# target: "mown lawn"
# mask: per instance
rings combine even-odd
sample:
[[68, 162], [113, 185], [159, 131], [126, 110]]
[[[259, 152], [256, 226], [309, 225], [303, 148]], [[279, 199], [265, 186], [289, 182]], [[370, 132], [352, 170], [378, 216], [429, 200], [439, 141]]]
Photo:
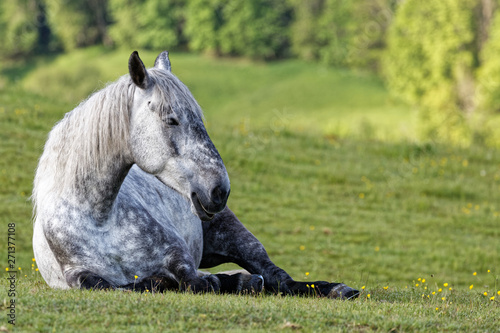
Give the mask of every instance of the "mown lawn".
[[[416, 142], [402, 129], [411, 127], [413, 117], [408, 108], [390, 98], [379, 81], [369, 75], [352, 73], [294, 61], [265, 65], [233, 60], [223, 61], [182, 54], [172, 54], [173, 70], [189, 86], [204, 109], [208, 130], [226, 164], [232, 185], [229, 205], [246, 225], [264, 244], [273, 260], [297, 279], [341, 281], [364, 290], [359, 300], [343, 302], [313, 298], [294, 298], [263, 295], [252, 296], [198, 295], [170, 293], [152, 295], [118, 292], [56, 291], [47, 287], [36, 272], [31, 247], [32, 229], [30, 195], [34, 170], [50, 127], [82, 98], [102, 84], [126, 73], [128, 52], [91, 49], [53, 59], [44, 59], [3, 70], [3, 88], [0, 92], [0, 222], [6, 239], [8, 223], [16, 223], [16, 266], [21, 268], [17, 285], [17, 327], [19, 331], [133, 331], [172, 330], [262, 331], [298, 329], [306, 331], [500, 331], [500, 156], [497, 150], [479, 146], [464, 148]], [[0, 251], [2, 265], [7, 266], [7, 248], [3, 245]], [[2, 312], [7, 311], [9, 296], [2, 290]], [[152, 64], [155, 54], [141, 52], [144, 62]], [[12, 329], [3, 315], [0, 326]], [[2, 278], [1, 289], [7, 291], [9, 282]]]

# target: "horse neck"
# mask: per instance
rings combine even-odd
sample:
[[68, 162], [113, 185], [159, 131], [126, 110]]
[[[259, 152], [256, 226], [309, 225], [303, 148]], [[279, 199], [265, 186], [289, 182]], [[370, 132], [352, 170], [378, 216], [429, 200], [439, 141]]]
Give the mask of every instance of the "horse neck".
[[[121, 186], [132, 164], [128, 142], [128, 132], [129, 122], [127, 94], [120, 95], [116, 102], [105, 101], [112, 98], [102, 91], [92, 96], [65, 117], [51, 132], [37, 170], [34, 193], [36, 211], [40, 210], [41, 201], [56, 197], [56, 201], [64, 201], [91, 216], [98, 226], [104, 224], [108, 219]], [[104, 89], [119, 89], [115, 85]]]

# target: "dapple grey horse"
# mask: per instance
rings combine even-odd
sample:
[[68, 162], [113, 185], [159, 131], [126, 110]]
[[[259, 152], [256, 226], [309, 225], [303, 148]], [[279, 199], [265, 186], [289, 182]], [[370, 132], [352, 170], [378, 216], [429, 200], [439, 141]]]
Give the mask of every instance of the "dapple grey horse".
[[[129, 73], [89, 97], [57, 123], [50, 133], [37, 168], [32, 196], [35, 214], [33, 244], [34, 254], [41, 274], [50, 287], [57, 288], [98, 288], [150, 290], [174, 289], [179, 290], [230, 292], [260, 292], [264, 287], [266, 291], [296, 295], [311, 294], [310, 284], [314, 284], [314, 294], [335, 298], [355, 298], [359, 292], [341, 283], [295, 281], [283, 270], [273, 264], [263, 246], [240, 222], [226, 204], [230, 190], [230, 183], [223, 161], [204, 128], [201, 109], [186, 86], [172, 73], [167, 51], [157, 57], [153, 68], [147, 70], [136, 51], [129, 58]], [[236, 263], [248, 272], [235, 274], [201, 274], [197, 269], [211, 267], [228, 262]]]

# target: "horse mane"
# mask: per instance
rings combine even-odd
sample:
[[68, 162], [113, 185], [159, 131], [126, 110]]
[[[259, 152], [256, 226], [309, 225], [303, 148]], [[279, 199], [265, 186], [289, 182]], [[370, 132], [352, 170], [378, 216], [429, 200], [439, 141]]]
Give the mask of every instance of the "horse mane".
[[[66, 114], [54, 127], [50, 133], [39, 161], [35, 176], [32, 197], [35, 219], [38, 209], [44, 200], [50, 200], [51, 194], [61, 195], [64, 190], [74, 190], [78, 180], [83, 179], [93, 172], [99, 172], [105, 161], [114, 160], [121, 158], [120, 153], [128, 152], [128, 145], [130, 122], [130, 116], [134, 93], [137, 88], [128, 74], [91, 95], [74, 109]], [[202, 117], [201, 109], [185, 85], [173, 75], [169, 74], [162, 70], [151, 68], [148, 73], [153, 83], [153, 94], [160, 94], [161, 100], [173, 106], [182, 102], [188, 102], [188, 108]]]

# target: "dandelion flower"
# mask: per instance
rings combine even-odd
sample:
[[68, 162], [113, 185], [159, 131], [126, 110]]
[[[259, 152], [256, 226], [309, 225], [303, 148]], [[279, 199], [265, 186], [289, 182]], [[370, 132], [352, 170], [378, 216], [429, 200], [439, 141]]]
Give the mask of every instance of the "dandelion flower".
[[40, 270], [37, 268], [34, 270], [38, 272]]
[[423, 278], [421, 282], [424, 283], [425, 283], [426, 280], [424, 279]]
[[380, 250], [379, 246], [376, 246], [375, 249], [376, 253], [377, 252]]
[[361, 289], [364, 290], [365, 288], [365, 286], [362, 286]]
[[310, 276], [308, 275], [311, 273], [307, 272], [305, 274], [306, 276]]
[[486, 291], [482, 294], [485, 296], [489, 295], [488, 294]]
[[419, 278], [418, 277], [417, 281], [421, 281], [423, 279]]
[[435, 292], [433, 290], [432, 295], [435, 295]]
[[311, 288], [314, 288], [315, 287], [314, 284], [311, 284]]
[[452, 289], [452, 287], [449, 287], [450, 292]]
[[36, 261], [35, 258], [32, 258], [32, 261], [35, 262]]
[[21, 267], [18, 267], [18, 270], [21, 270]]
[[497, 293], [500, 297], [500, 291], [499, 291]]
[[492, 272], [488, 269], [487, 272], [488, 273]]
[[388, 288], [388, 286], [386, 286], [385, 285], [384, 290], [387, 290]]
[[367, 298], [370, 298], [371, 296], [371, 294], [367, 294]]
[[444, 283], [443, 286], [446, 287], [448, 286], [448, 283]]
[[7, 267], [4, 269], [7, 271], [9, 271], [9, 268]]
[[414, 285], [417, 287], [420, 285], [418, 283]]
[[442, 301], [445, 301], [446, 297], [442, 297], [442, 299], [441, 297]]
[[475, 272], [474, 271], [473, 276], [476, 276], [477, 274], [477, 272]]
[[138, 276], [136, 275], [133, 276], [135, 277], [133, 278], [138, 279]]
[[311, 288], [310, 287], [307, 283], [306, 286], [307, 288]]
[[439, 287], [438, 292], [442, 292], [442, 288], [440, 288]]
[[306, 250], [305, 249], [305, 246], [303, 245], [302, 245], [298, 248], [302, 251]]
[[473, 289], [473, 285], [470, 285], [469, 289], [471, 289], [469, 290]]
[[365, 194], [364, 193], [360, 193], [359, 196], [360, 199], [364, 199], [365, 198]]
[[434, 309], [437, 311], [440, 309], [437, 307]]

